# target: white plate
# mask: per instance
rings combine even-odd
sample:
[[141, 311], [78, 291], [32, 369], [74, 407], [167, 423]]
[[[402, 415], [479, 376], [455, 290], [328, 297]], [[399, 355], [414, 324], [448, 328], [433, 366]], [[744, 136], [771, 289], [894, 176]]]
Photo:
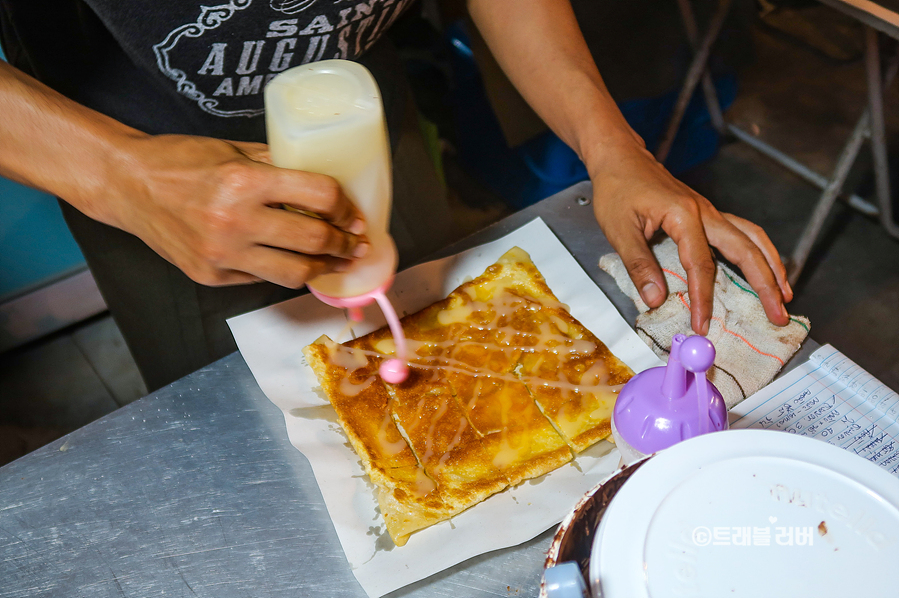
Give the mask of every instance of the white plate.
[[644, 464], [616, 494], [603, 518], [590, 560], [590, 583], [606, 598], [660, 598], [668, 596], [739, 597], [853, 596], [894, 596], [899, 594], [899, 481], [855, 454], [819, 441], [780, 432], [757, 430], [734, 430], [695, 438], [663, 451]]

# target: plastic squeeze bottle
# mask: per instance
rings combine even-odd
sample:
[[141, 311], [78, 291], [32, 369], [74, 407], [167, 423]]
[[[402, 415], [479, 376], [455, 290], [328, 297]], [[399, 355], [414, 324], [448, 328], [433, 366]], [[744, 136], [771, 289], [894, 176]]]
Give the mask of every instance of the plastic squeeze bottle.
[[706, 373], [714, 363], [715, 348], [706, 337], [677, 334], [673, 338], [667, 365], [646, 370], [633, 377], [620, 392], [613, 411], [611, 427], [616, 444], [621, 453], [623, 462], [628, 465], [645, 456], [669, 447], [683, 440], [706, 433], [728, 429], [726, 405], [721, 394], [707, 378]]
[[327, 60], [292, 68], [278, 75], [265, 87], [266, 128], [271, 157], [275, 166], [328, 175], [336, 179], [348, 197], [365, 216], [370, 249], [367, 255], [353, 262], [348, 271], [321, 275], [306, 283], [312, 294], [329, 305], [348, 309], [353, 320], [362, 321], [361, 307], [376, 300], [384, 313], [394, 337], [398, 359], [385, 360], [380, 369], [381, 377], [392, 383], [402, 382], [407, 376], [405, 339], [395, 311], [384, 294], [392, 283], [398, 260], [395, 244], [388, 231], [392, 192], [389, 145], [380, 91], [371, 73], [360, 64], [343, 60]]

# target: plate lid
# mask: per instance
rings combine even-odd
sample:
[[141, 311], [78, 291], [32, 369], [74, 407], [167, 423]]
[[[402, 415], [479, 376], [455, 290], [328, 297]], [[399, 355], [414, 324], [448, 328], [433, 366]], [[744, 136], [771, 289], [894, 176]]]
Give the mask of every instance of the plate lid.
[[891, 595], [899, 584], [899, 481], [859, 456], [822, 442], [781, 432], [757, 430], [739, 430], [696, 437], [657, 454], [632, 476], [612, 501], [604, 517], [591, 556], [590, 575], [594, 588], [601, 587], [603, 598], [686, 596], [742, 596], [853, 595], [863, 586], [865, 595]]

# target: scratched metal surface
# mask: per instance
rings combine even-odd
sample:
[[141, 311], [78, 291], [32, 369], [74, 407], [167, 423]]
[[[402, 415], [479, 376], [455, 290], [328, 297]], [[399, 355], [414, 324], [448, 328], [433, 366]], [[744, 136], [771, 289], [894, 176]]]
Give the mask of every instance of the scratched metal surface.
[[[346, 561], [306, 459], [289, 444], [281, 412], [264, 397], [238, 353], [234, 354], [0, 469], [0, 598], [140, 596], [263, 597], [299, 596], [365, 597]], [[553, 529], [520, 546], [478, 557], [390, 595], [408, 597], [532, 596], [537, 594], [542, 565]], [[592, 207], [578, 205], [577, 197], [590, 197], [588, 185], [582, 183], [461, 242], [448, 252], [493, 239], [540, 214], [631, 323], [636, 309], [597, 266], [598, 257], [611, 249], [592, 219]]]

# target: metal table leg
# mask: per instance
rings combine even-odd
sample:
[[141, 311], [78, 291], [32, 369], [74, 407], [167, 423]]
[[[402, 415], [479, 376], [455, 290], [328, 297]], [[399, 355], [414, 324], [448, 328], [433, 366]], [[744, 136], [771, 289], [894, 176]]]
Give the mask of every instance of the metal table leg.
[[[791, 258], [787, 261], [788, 277], [792, 285], [796, 283], [836, 199], [843, 198], [852, 207], [869, 216], [879, 216], [881, 223], [890, 235], [899, 238], [899, 227], [893, 219], [893, 215], [883, 111], [883, 87], [889, 85], [899, 69], [899, 52], [892, 60], [885, 75], [881, 75], [880, 57], [877, 30], [869, 26], [865, 27], [866, 44], [865, 49], [866, 72], [868, 85], [868, 104], [841, 153], [836, 166], [829, 180], [813, 171], [803, 164], [724, 120], [707, 64], [710, 50], [719, 33], [730, 6], [730, 0], [722, 0], [705, 37], [700, 44], [698, 28], [690, 0], [677, 0], [686, 32], [695, 54], [679, 96], [667, 130], [656, 152], [656, 159], [663, 163], [669, 152], [689, 101], [700, 79], [713, 126], [721, 133], [728, 132], [823, 190]], [[866, 137], [871, 139], [874, 162], [877, 202], [877, 206], [854, 194], [843, 194], [842, 187]]]
[[791, 285], [795, 284], [804, 267], [812, 248], [837, 197], [861, 148], [869, 128], [870, 115], [867, 109], [858, 122], [849, 140], [842, 151], [833, 174], [819, 199], [807, 224], [787, 265], [788, 279]]
[[[728, 132], [751, 147], [785, 167], [798, 176], [822, 190], [828, 187], [828, 178], [814, 171], [802, 163], [736, 126], [732, 124], [726, 124]], [[853, 208], [868, 216], [876, 216], [880, 213], [877, 206], [855, 194], [847, 195], [842, 193], [837, 197], [845, 201]]]
[[[701, 77], [701, 83], [706, 105], [710, 115], [711, 123], [718, 133], [723, 135], [727, 132], [724, 118], [709, 69], [706, 64]], [[699, 52], [702, 45], [699, 35], [698, 28], [692, 8], [691, 0], [677, 0], [688, 39], [694, 52]]]
[[891, 61], [885, 76], [881, 76], [879, 48], [877, 33], [874, 29], [866, 26], [866, 44], [865, 55], [868, 86], [869, 103], [841, 154], [833, 174], [820, 198], [788, 264], [788, 278], [791, 284], [795, 284], [801, 274], [812, 248], [856, 158], [866, 136], [870, 136], [874, 158], [876, 188], [879, 202], [878, 212], [883, 225], [891, 235], [899, 237], [899, 231], [892, 219], [889, 177], [884, 128], [882, 93], [883, 86], [889, 85], [899, 69], [899, 53]]
[[[694, 57], [679, 95], [667, 129], [660, 142], [655, 154], [656, 159], [663, 164], [670, 151], [677, 132], [687, 107], [695, 89], [705, 71], [711, 48], [717, 38], [731, 5], [731, 0], [720, 0], [719, 7], [713, 17], [706, 35]], [[695, 18], [693, 24], [693, 32], [696, 33]], [[684, 20], [690, 36], [690, 27]], [[688, 9], [688, 14], [692, 16], [692, 11]]]
[[899, 228], [893, 219], [887, 150], [885, 135], [885, 126], [883, 108], [883, 94], [880, 62], [879, 41], [877, 31], [871, 27], [865, 27], [865, 34], [866, 47], [865, 52], [865, 60], [868, 89], [869, 109], [871, 116], [871, 141], [874, 164], [876, 189], [880, 210], [880, 222], [890, 235], [899, 238]]

